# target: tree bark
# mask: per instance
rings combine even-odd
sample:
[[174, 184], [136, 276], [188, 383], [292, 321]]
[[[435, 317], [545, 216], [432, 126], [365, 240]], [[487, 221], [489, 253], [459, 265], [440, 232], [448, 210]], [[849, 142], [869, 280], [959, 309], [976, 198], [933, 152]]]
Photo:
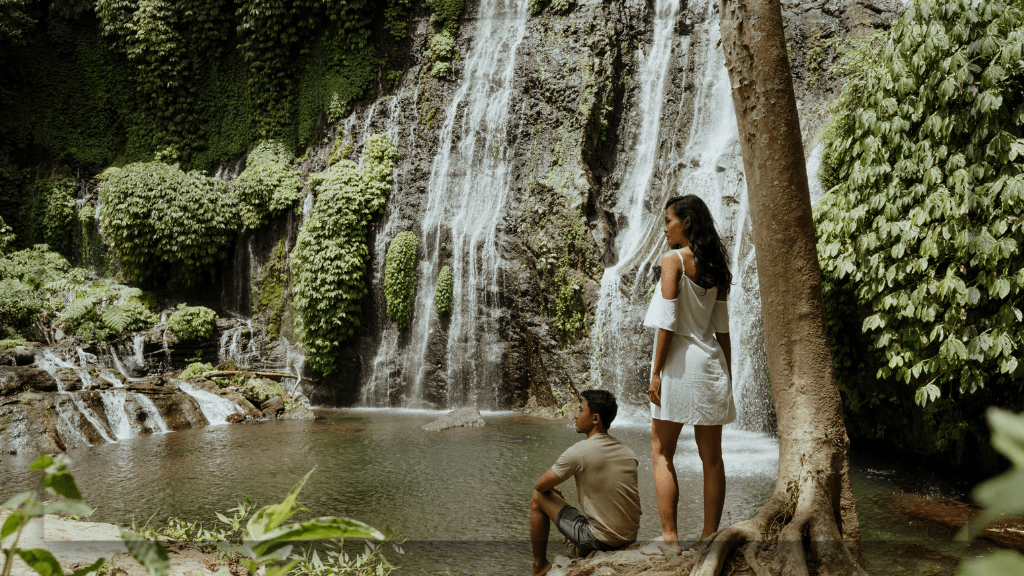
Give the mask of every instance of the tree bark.
[[728, 555], [741, 545], [747, 560], [757, 562], [755, 549], [766, 550], [776, 543], [775, 558], [768, 568], [770, 573], [799, 576], [811, 574], [809, 564], [821, 575], [865, 574], [859, 566], [859, 525], [851, 489], [847, 452], [849, 444], [825, 326], [820, 272], [801, 134], [789, 63], [779, 0], [719, 0], [722, 42], [732, 88], [750, 204], [770, 379], [778, 420], [780, 458], [778, 479], [774, 493], [755, 518], [723, 529], [701, 548], [692, 574], [713, 575], [720, 572]]

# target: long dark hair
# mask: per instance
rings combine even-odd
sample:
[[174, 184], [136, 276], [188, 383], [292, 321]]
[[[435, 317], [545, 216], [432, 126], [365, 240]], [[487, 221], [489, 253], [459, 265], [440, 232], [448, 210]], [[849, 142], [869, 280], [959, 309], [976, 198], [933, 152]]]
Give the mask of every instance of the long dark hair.
[[693, 252], [696, 266], [695, 283], [703, 288], [718, 287], [719, 291], [728, 294], [732, 281], [732, 275], [729, 269], [726, 250], [715, 228], [714, 221], [706, 204], [698, 196], [691, 194], [669, 198], [664, 208], [669, 209], [682, 221], [690, 217], [690, 226], [687, 232], [690, 247]]

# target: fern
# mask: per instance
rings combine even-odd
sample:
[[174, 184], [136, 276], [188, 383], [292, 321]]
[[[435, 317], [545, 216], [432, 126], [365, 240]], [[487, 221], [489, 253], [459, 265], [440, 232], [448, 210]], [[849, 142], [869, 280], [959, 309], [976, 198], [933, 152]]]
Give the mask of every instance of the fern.
[[82, 319], [95, 309], [96, 298], [87, 295], [83, 295], [70, 303], [60, 315], [58, 322], [65, 326], [72, 326]]

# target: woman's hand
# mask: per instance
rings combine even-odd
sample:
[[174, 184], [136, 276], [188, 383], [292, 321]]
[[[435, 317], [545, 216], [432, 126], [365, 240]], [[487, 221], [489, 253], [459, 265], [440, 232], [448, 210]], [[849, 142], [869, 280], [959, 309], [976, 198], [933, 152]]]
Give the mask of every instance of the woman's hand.
[[660, 393], [661, 387], [661, 378], [659, 373], [652, 374], [649, 389], [649, 394], [650, 402], [660, 407], [661, 405]]

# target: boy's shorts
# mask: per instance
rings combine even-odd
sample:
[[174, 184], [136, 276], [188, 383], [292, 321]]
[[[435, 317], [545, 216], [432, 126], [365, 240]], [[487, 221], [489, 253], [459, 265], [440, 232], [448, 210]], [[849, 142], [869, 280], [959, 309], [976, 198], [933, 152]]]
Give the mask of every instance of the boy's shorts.
[[559, 511], [555, 521], [556, 528], [573, 543], [581, 557], [585, 557], [596, 550], [611, 551], [620, 548], [603, 543], [593, 535], [588, 519], [572, 506], [567, 505]]

